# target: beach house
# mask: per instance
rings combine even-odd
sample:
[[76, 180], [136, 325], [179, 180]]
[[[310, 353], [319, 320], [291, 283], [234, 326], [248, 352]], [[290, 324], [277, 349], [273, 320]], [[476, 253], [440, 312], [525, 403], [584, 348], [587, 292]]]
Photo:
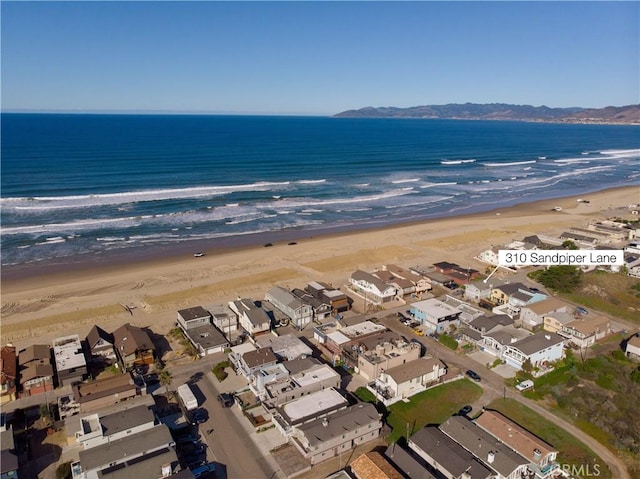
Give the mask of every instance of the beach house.
[[7, 345], [2, 347], [0, 350], [0, 404], [16, 399], [16, 391], [17, 369], [18, 361], [15, 347]]
[[541, 332], [529, 336], [514, 343], [505, 346], [502, 356], [506, 363], [518, 369], [522, 369], [523, 363], [528, 360], [530, 361], [532, 366], [541, 368], [564, 357], [564, 338], [558, 334], [547, 332]]
[[380, 372], [379, 377], [367, 386], [385, 405], [389, 405], [400, 400], [410, 397], [425, 390], [428, 386], [436, 384], [447, 374], [447, 368], [439, 359], [429, 356], [424, 357], [407, 362]]
[[155, 348], [148, 333], [143, 329], [127, 323], [113, 331], [114, 341], [114, 346], [119, 360], [122, 366], [127, 369], [140, 365], [147, 365], [152, 364], [154, 360]]
[[436, 298], [431, 298], [426, 300], [417, 302], [412, 304], [410, 310], [415, 318], [420, 321], [425, 330], [430, 333], [440, 333], [448, 332], [451, 326], [460, 326], [460, 321], [461, 309], [452, 306]]
[[230, 309], [237, 315], [240, 325], [246, 332], [252, 336], [269, 331], [271, 327], [271, 319], [263, 308], [259, 306], [252, 300], [248, 298], [228, 302], [228, 304]]
[[380, 305], [393, 299], [397, 294], [397, 290], [395, 286], [386, 283], [379, 278], [369, 273], [359, 270], [357, 270], [350, 275], [349, 281], [352, 291], [359, 296], [363, 298], [364, 302], [364, 309], [366, 313], [368, 305]]
[[18, 356], [20, 385], [21, 387], [21, 396], [30, 396], [54, 390], [54, 371], [51, 362], [51, 348], [47, 345], [36, 344], [19, 351]]
[[303, 302], [288, 289], [278, 286], [274, 286], [265, 294], [265, 300], [272, 304], [276, 308], [286, 315], [290, 319], [291, 323], [296, 329], [301, 330], [311, 323], [313, 316], [313, 308], [308, 304]]

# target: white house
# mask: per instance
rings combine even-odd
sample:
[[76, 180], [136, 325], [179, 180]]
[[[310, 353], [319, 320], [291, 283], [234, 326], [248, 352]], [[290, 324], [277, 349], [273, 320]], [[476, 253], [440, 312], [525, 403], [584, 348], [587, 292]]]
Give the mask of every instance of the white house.
[[457, 308], [435, 298], [431, 298], [423, 301], [417, 302], [412, 305], [411, 309], [416, 319], [422, 323], [426, 330], [430, 332], [443, 333], [448, 331], [451, 325], [459, 326], [460, 322], [461, 309]]
[[439, 381], [447, 372], [446, 366], [438, 359], [430, 356], [426, 356], [391, 368], [383, 371], [377, 379], [369, 385], [369, 389], [387, 405], [397, 401], [414, 395], [426, 389], [426, 387]]
[[365, 301], [378, 305], [390, 301], [396, 296], [397, 292], [396, 288], [392, 285], [387, 284], [383, 281], [375, 276], [366, 272], [360, 270], [356, 270], [349, 279], [353, 291], [365, 299]]
[[579, 347], [584, 348], [591, 346], [598, 340], [603, 338], [611, 333], [610, 322], [606, 317], [600, 316], [596, 316], [582, 319], [577, 319], [564, 325], [559, 334], [567, 338]]
[[485, 281], [481, 280], [470, 283], [466, 285], [464, 295], [465, 299], [477, 302], [488, 299], [490, 297], [493, 286], [484, 282]]
[[257, 306], [251, 299], [246, 298], [235, 301], [230, 301], [229, 304], [230, 309], [236, 313], [238, 317], [241, 326], [252, 336], [256, 334], [270, 330], [271, 320], [264, 309]]
[[521, 369], [524, 362], [529, 359], [533, 367], [540, 367], [552, 362], [556, 361], [564, 357], [564, 338], [560, 335], [548, 332], [543, 332], [534, 334], [514, 343], [505, 346], [502, 357], [511, 366]]
[[627, 341], [625, 353], [628, 358], [636, 360], [640, 360], [640, 336], [636, 334]]

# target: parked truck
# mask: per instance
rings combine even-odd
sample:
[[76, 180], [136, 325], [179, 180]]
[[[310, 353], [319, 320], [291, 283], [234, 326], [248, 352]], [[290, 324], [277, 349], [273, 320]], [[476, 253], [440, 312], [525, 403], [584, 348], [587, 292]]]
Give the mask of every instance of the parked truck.
[[187, 411], [192, 411], [198, 408], [198, 402], [189, 385], [184, 383], [183, 385], [179, 386], [177, 390], [179, 396], [184, 406]]

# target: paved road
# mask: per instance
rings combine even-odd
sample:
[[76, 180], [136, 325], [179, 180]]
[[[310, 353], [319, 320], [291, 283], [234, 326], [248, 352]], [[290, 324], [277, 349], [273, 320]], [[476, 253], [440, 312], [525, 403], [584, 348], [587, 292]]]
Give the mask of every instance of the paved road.
[[[178, 366], [166, 365], [172, 373], [173, 380], [171, 388], [175, 389], [179, 385], [189, 381], [195, 385], [194, 389], [199, 400], [200, 407], [207, 410], [209, 417], [207, 421], [199, 426], [199, 431], [208, 446], [207, 455], [208, 460], [223, 465], [222, 469], [226, 469], [226, 473], [217, 474], [217, 479], [232, 478], [269, 478], [276, 477], [277, 468], [269, 457], [264, 457], [252, 440], [248, 437], [241, 421], [230, 409], [223, 408], [217, 399], [218, 394], [224, 391], [217, 386], [217, 381], [210, 371], [213, 365], [225, 359], [226, 355], [221, 354], [210, 356], [201, 360]], [[163, 392], [164, 388], [159, 389]]]
[[596, 440], [583, 432], [575, 426], [545, 409], [535, 402], [524, 397], [514, 390], [505, 387], [504, 378], [468, 357], [460, 355], [431, 338], [414, 336], [410, 329], [398, 321], [395, 316], [388, 316], [380, 320], [386, 327], [407, 337], [414, 337], [426, 346], [428, 353], [443, 360], [447, 365], [457, 367], [463, 372], [469, 369], [476, 371], [482, 378], [481, 385], [485, 391], [479, 401], [481, 405], [485, 405], [497, 398], [504, 397], [514, 399], [524, 404], [551, 422], [561, 427], [580, 440], [597, 454], [611, 468], [612, 476], [617, 479], [632, 479], [623, 463], [613, 452]]

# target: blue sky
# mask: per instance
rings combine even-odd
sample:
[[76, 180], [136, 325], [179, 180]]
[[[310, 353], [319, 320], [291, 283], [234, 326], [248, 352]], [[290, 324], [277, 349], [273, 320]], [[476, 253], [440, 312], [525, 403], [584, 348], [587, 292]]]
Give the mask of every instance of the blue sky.
[[2, 2], [2, 110], [69, 110], [186, 111], [282, 114], [329, 114], [366, 106], [408, 106], [465, 102], [486, 103], [497, 102], [565, 107], [569, 106], [600, 107], [640, 102], [640, 3], [636, 2], [145, 2]]

